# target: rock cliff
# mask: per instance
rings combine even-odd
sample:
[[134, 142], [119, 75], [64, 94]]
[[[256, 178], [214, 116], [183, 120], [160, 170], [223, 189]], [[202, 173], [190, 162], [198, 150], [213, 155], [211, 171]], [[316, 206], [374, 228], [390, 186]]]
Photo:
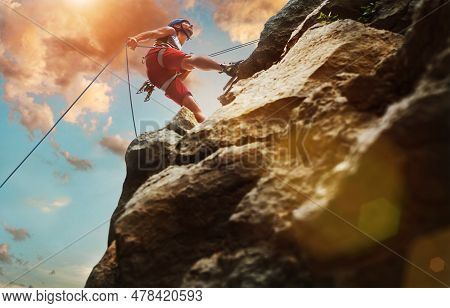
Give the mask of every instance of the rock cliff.
[[126, 154], [127, 174], [119, 204], [112, 217], [107, 251], [89, 277], [86, 287], [356, 287], [445, 286], [450, 284], [449, 262], [450, 220], [449, 190], [450, 184], [450, 65], [449, 4], [439, 0], [405, 1], [309, 1], [291, 0], [281, 12], [268, 21], [257, 49], [240, 69], [240, 80], [219, 98], [225, 105], [199, 126], [190, 112], [183, 108], [168, 126], [158, 131], [145, 133], [131, 143]]

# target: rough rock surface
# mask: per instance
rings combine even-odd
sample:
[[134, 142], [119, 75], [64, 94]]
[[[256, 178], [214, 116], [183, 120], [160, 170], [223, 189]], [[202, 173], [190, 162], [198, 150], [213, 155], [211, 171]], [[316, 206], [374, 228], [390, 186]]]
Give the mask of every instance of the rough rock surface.
[[292, 32], [305, 18], [310, 12], [320, 4], [322, 0], [290, 0], [280, 11], [280, 12], [268, 20], [261, 34], [258, 46], [251, 56], [242, 63], [239, 68], [239, 79], [245, 79], [250, 77], [257, 72], [269, 68], [275, 62], [279, 60], [285, 46], [290, 37]]
[[[412, 22], [412, 16], [415, 6], [420, 0], [306, 0], [290, 0], [280, 12], [268, 20], [260, 37], [260, 40], [257, 47], [250, 57], [243, 62], [239, 68], [239, 79], [245, 79], [250, 77], [260, 71], [265, 70], [282, 59], [284, 47], [291, 48], [309, 27], [328, 21], [318, 19], [320, 13], [327, 15], [335, 16], [339, 19], [349, 19], [358, 20], [368, 24], [375, 28], [387, 30], [400, 33], [405, 32]], [[365, 8], [371, 5], [373, 5], [373, 9]]]
[[172, 121], [165, 127], [159, 130], [142, 134], [130, 144], [125, 154], [125, 158], [127, 169], [127, 173], [118, 205], [112, 216], [108, 242], [109, 246], [114, 240], [112, 228], [116, 220], [120, 215], [126, 202], [131, 198], [134, 193], [145, 181], [148, 177], [161, 171], [174, 162], [177, 158], [176, 146], [180, 139], [191, 129], [198, 124], [193, 114], [187, 108], [182, 108]]
[[[450, 196], [450, 37], [447, 26], [449, 10], [440, 0], [424, 0], [415, 8], [414, 25], [405, 36], [348, 19], [308, 27], [278, 63], [248, 79], [240, 80], [227, 95], [230, 102], [199, 126], [189, 125], [180, 130], [173, 124], [162, 130], [142, 135], [130, 145], [126, 158], [128, 172], [121, 199], [112, 220], [109, 247], [105, 255], [92, 272], [86, 284], [90, 287], [354, 287], [449, 286]], [[183, 119], [190, 114], [184, 112], [174, 123], [192, 123]], [[141, 156], [148, 148], [154, 154]], [[406, 16], [397, 14], [398, 23]], [[140, 169], [142, 163], [149, 168]]]

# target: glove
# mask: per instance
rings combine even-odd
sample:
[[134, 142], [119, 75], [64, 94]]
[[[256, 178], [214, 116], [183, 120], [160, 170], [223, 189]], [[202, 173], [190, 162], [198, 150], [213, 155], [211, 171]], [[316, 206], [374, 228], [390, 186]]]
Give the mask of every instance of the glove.
[[128, 38], [127, 45], [130, 49], [135, 50], [138, 45], [138, 42], [136, 38], [132, 37], [130, 38]]
[[226, 64], [221, 64], [220, 66], [222, 69], [223, 70], [218, 73], [224, 73], [231, 77], [236, 77], [236, 76], [238, 72], [239, 66], [243, 61], [239, 61], [237, 62]]

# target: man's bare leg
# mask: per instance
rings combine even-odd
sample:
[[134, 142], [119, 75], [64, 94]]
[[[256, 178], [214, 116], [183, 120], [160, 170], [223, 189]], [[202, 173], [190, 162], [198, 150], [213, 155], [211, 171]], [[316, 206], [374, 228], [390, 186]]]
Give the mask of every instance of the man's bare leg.
[[[182, 61], [181, 66], [182, 69], [190, 72], [191, 71], [196, 68], [202, 70], [206, 71], [211, 70], [222, 71], [221, 65], [208, 57], [200, 56], [190, 56], [192, 57], [187, 57]], [[200, 123], [204, 121], [205, 117], [200, 108], [192, 96], [188, 94], [183, 100], [182, 104], [187, 108], [193, 112], [198, 122]]]
[[200, 56], [190, 56], [192, 57], [187, 57], [182, 61], [181, 66], [184, 70], [192, 71], [195, 68], [206, 71], [211, 70], [221, 71], [222, 69], [220, 65], [220, 64], [208, 57]]
[[193, 112], [196, 118], [199, 123], [203, 122], [205, 119], [205, 117], [198, 105], [194, 99], [191, 95], [187, 95], [183, 100], [182, 105], [187, 108]]

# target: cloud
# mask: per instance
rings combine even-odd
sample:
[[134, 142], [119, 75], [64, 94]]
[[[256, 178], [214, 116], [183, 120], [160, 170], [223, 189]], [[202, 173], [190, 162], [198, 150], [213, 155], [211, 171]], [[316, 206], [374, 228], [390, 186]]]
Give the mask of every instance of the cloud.
[[120, 136], [119, 135], [116, 135], [112, 136], [107, 136], [103, 138], [100, 142], [101, 147], [102, 146], [113, 153], [123, 157], [125, 154], [130, 143], [131, 142], [124, 139]]
[[[73, 101], [101, 67], [74, 50], [71, 46], [100, 63], [104, 63], [121, 49], [127, 37], [165, 25], [174, 16], [179, 16], [180, 9], [184, 7], [182, 3], [165, 0], [113, 0], [105, 1], [101, 0], [79, 1], [66, 0], [58, 1], [50, 0], [28, 1], [19, 2], [8, 0], [7, 2], [25, 16], [30, 17], [49, 32], [44, 31], [18, 15], [4, 6], [0, 4], [0, 73], [4, 76], [5, 98], [13, 115], [9, 118], [22, 124], [31, 135], [35, 132], [45, 132], [54, 122], [54, 114], [46, 101], [53, 96], [63, 97], [67, 106]], [[88, 130], [94, 128], [87, 115], [108, 112], [112, 103], [111, 88], [108, 84], [108, 78], [95, 83], [86, 95], [68, 115], [67, 122], [81, 125], [89, 121]], [[123, 61], [115, 60], [110, 67], [112, 71], [123, 70]], [[141, 67], [138, 57], [131, 57], [131, 64], [134, 68]], [[55, 34], [67, 43], [64, 43], [49, 33]], [[112, 76], [105, 73], [106, 78]]]
[[3, 243], [1, 243], [0, 246], [0, 263], [5, 263], [9, 264], [13, 258], [13, 257], [9, 252], [9, 247], [7, 244]]
[[90, 135], [91, 134], [96, 131], [97, 125], [98, 124], [98, 120], [95, 118], [91, 119], [90, 118], [89, 122], [83, 122], [82, 121], [81, 126], [86, 133]]
[[89, 160], [81, 159], [78, 158], [70, 153], [70, 152], [62, 150], [59, 144], [58, 144], [54, 138], [51, 138], [50, 141], [51, 144], [56, 153], [64, 158], [67, 162], [73, 166], [78, 170], [85, 171], [89, 170], [93, 168], [91, 163]]
[[18, 241], [23, 241], [30, 237], [30, 236], [29, 232], [25, 229], [21, 228], [20, 229], [12, 227], [5, 226], [4, 228], [6, 232], [7, 232], [13, 236], [13, 240]]
[[109, 131], [110, 127], [111, 127], [113, 122], [113, 118], [110, 116], [109, 116], [105, 125], [103, 128], [103, 132], [105, 133]]
[[6, 83], [4, 97], [7, 102], [9, 102], [10, 108], [10, 119], [15, 120], [15, 114], [20, 114], [19, 122], [27, 129], [30, 138], [33, 139], [35, 130], [39, 131], [43, 134], [47, 132], [52, 127], [54, 123], [53, 113], [49, 105], [45, 103], [38, 103], [31, 97], [26, 94], [21, 92], [19, 85], [13, 81], [8, 83]]
[[61, 183], [65, 185], [69, 183], [70, 181], [70, 175], [68, 173], [58, 172], [60, 171], [55, 171], [53, 174], [55, 178], [57, 178]]
[[[97, 82], [91, 86], [91, 87], [77, 103], [76, 107], [71, 110], [65, 117], [65, 121], [73, 124], [77, 123], [81, 124], [85, 123], [83, 116], [90, 113], [108, 113], [112, 100], [111, 94], [112, 88], [106, 83]], [[67, 101], [70, 101], [77, 97], [90, 82], [88, 79], [83, 77], [81, 81], [76, 86], [66, 90], [64, 94]], [[92, 119], [90, 124], [94, 123], [94, 131], [98, 120]]]
[[21, 4], [20, 3], [13, 0], [3, 0], [3, 2], [4, 2], [13, 8], [17, 8], [20, 7]]
[[214, 14], [214, 20], [221, 29], [227, 32], [233, 41], [244, 43], [258, 38], [267, 20], [278, 12], [288, 1], [286, 0], [254, 0], [250, 1], [244, 0], [214, 0], [212, 1], [216, 8]]
[[192, 9], [196, 4], [196, 0], [184, 0], [183, 2], [184, 4], [184, 8], [187, 9]]
[[63, 152], [62, 153], [63, 157], [65, 158], [67, 162], [73, 166], [78, 170], [86, 171], [87, 170], [92, 169], [92, 165], [89, 160], [80, 159], [75, 156], [72, 155], [67, 151]]
[[39, 209], [43, 212], [45, 213], [49, 213], [66, 206], [71, 202], [70, 198], [66, 197], [61, 197], [50, 201], [41, 199], [39, 198], [28, 198], [26, 201], [29, 206], [35, 207]]
[[25, 267], [28, 265], [28, 261], [22, 260], [24, 259], [19, 258], [9, 252], [9, 245], [1, 242], [0, 247], [0, 263], [9, 264], [11, 264], [13, 260], [17, 265]]

